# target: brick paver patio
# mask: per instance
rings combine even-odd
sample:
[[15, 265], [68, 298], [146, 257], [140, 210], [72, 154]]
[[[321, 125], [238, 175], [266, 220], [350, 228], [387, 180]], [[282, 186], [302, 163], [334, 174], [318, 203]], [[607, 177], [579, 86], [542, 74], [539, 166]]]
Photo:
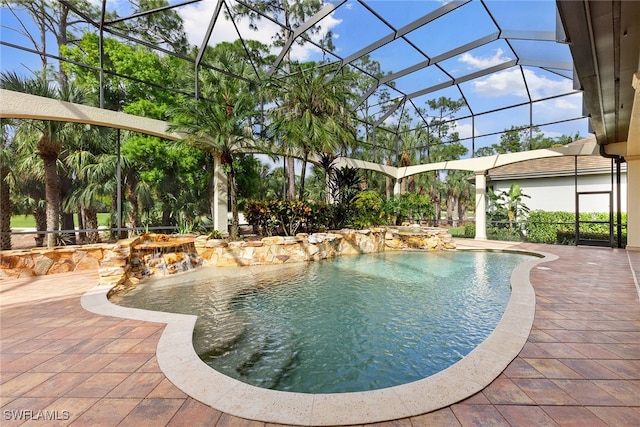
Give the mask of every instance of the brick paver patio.
[[[428, 414], [378, 424], [405, 426], [640, 426], [640, 307], [636, 277], [640, 276], [640, 254], [617, 249], [517, 244], [518, 249], [533, 249], [556, 254], [561, 258], [533, 269], [530, 278], [536, 293], [536, 308], [534, 325], [525, 347], [500, 376], [481, 392], [461, 402]], [[80, 296], [96, 284], [96, 273], [72, 273], [51, 276], [0, 281], [0, 387], [1, 425], [144, 426], [260, 426], [264, 423], [237, 418], [220, 412], [191, 398], [169, 382], [157, 365], [155, 353], [158, 340], [164, 325], [97, 315], [86, 311], [80, 306]], [[459, 240], [459, 245], [509, 247], [513, 244]]]

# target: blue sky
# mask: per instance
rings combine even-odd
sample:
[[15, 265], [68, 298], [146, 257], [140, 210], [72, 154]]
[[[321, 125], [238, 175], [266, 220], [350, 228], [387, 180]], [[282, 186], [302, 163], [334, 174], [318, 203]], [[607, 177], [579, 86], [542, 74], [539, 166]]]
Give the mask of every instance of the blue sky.
[[[396, 88], [407, 94], [471, 74], [518, 58], [524, 66], [510, 67], [488, 76], [483, 76], [452, 86], [411, 99], [417, 107], [424, 108], [426, 100], [442, 96], [457, 99], [463, 94], [470, 107], [459, 111], [457, 125], [462, 138], [469, 137], [475, 132], [475, 148], [496, 142], [498, 135], [480, 136], [502, 131], [512, 125], [528, 124], [530, 115], [535, 123], [546, 123], [580, 117], [582, 109], [581, 95], [576, 94], [554, 98], [544, 102], [534, 103], [531, 109], [526, 105], [495, 113], [477, 115], [474, 121], [462, 117], [526, 102], [530, 98], [537, 100], [572, 92], [571, 71], [551, 68], [544, 69], [536, 66], [541, 60], [548, 64], [567, 64], [571, 60], [568, 45], [549, 41], [537, 41], [499, 38], [472, 50], [456, 55], [395, 80]], [[486, 0], [490, 15], [485, 11], [481, 2], [477, 1], [462, 5], [443, 16], [370, 53], [371, 58], [379, 62], [385, 72], [395, 72], [446, 53], [459, 46], [500, 31], [535, 31], [553, 33], [556, 26], [555, 0], [524, 1], [510, 0]], [[433, 0], [419, 1], [384, 0], [361, 2], [349, 0], [321, 21], [322, 29], [332, 31], [336, 55], [344, 58], [403, 27], [420, 17], [443, 6], [446, 2]], [[185, 29], [192, 44], [200, 45], [217, 0], [205, 0], [177, 9], [185, 23]], [[2, 71], [13, 70], [24, 72], [39, 69], [39, 59], [34, 55], [27, 55], [6, 46], [0, 46], [0, 67]], [[28, 40], [9, 28], [18, 28], [17, 23], [6, 9], [2, 7], [0, 36], [3, 41], [30, 46]], [[257, 31], [250, 30], [246, 21], [238, 22], [238, 29], [243, 36], [269, 43], [277, 28], [275, 24], [262, 20]], [[550, 136], [579, 132], [583, 137], [588, 135], [586, 119], [542, 127], [543, 131]], [[214, 42], [237, 39], [236, 29], [229, 23], [221, 20], [216, 25], [212, 38]], [[316, 48], [308, 46], [294, 46], [293, 55], [297, 60], [319, 60], [322, 56]], [[107, 0], [108, 8], [126, 16], [129, 6], [127, 0]], [[388, 25], [376, 18], [372, 12], [381, 15]], [[47, 50], [55, 54], [55, 46], [51, 43]], [[402, 93], [391, 91], [392, 97], [401, 97]], [[394, 119], [390, 117], [385, 123], [391, 125]], [[181, 2], [170, 0], [171, 5]]]

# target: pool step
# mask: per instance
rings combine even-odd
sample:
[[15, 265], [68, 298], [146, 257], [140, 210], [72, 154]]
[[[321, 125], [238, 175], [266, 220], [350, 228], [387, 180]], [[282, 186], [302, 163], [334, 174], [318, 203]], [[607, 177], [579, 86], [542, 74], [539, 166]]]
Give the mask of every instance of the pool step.
[[258, 386], [268, 388], [274, 388], [279, 382], [293, 363], [297, 354], [292, 343], [287, 343], [287, 337], [280, 337], [276, 338], [272, 335], [266, 337], [263, 341], [260, 349], [249, 354], [248, 358], [245, 359], [236, 366], [236, 371], [239, 375], [239, 379], [246, 381]]
[[[243, 337], [246, 327], [241, 319], [235, 315], [229, 310], [216, 313], [216, 317], [199, 317], [198, 322], [194, 330], [194, 337], [193, 342], [198, 344], [195, 349], [200, 358], [206, 362], [207, 359], [225, 354], [232, 349], [237, 342]], [[202, 319], [210, 319], [207, 321]]]
[[221, 353], [219, 346], [212, 351], [197, 354], [208, 364], [223, 373], [237, 379], [260, 387], [269, 388], [275, 387], [295, 361], [296, 353], [295, 346], [286, 332], [276, 331], [265, 325], [260, 325], [259, 327], [244, 331], [234, 344]]

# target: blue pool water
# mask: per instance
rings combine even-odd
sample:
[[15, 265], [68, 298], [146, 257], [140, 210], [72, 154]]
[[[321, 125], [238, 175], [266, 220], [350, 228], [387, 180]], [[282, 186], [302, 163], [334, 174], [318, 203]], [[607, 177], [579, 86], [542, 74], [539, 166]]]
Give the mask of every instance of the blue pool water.
[[113, 301], [126, 306], [199, 315], [194, 334], [194, 347], [201, 358], [214, 369], [239, 380], [261, 387], [307, 393], [332, 393], [372, 390], [411, 382], [434, 374], [459, 361], [491, 333], [502, 316], [510, 296], [510, 275], [516, 265], [530, 259], [530, 255], [515, 253], [458, 251], [454, 252], [395, 252], [346, 257], [319, 262], [276, 267], [204, 268], [176, 276], [149, 280]]

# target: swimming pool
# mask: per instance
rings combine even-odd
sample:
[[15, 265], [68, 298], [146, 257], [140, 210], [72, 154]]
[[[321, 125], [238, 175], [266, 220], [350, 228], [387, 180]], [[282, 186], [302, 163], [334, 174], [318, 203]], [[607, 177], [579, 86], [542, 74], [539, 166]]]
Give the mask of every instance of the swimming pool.
[[278, 390], [308, 393], [338, 393], [379, 389], [408, 383], [427, 377], [445, 369], [460, 360], [490, 335], [500, 320], [510, 297], [510, 276], [515, 266], [532, 258], [529, 254], [479, 251], [437, 252], [412, 252], [404, 251], [339, 258], [316, 263], [260, 267], [202, 269], [178, 276], [150, 280], [114, 301], [126, 306], [197, 315], [193, 346], [201, 358], [219, 372], [249, 384]]

